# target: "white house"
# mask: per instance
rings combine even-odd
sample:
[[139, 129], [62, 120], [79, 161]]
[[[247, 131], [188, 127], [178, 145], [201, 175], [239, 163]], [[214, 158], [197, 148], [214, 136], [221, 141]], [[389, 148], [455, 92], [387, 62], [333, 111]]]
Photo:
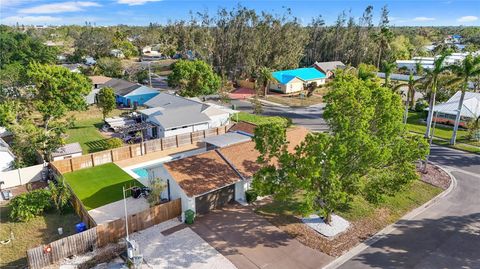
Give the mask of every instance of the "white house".
[[144, 121], [154, 124], [157, 127], [147, 130], [148, 135], [155, 138], [160, 138], [174, 136], [217, 127], [229, 124], [231, 113], [229, 109], [223, 109], [207, 104], [177, 96], [165, 93], [159, 93], [159, 94], [143, 104], [149, 108], [139, 111], [142, 115]]
[[110, 51], [110, 55], [114, 57], [122, 59], [126, 57], [125, 56], [123, 52], [121, 51], [123, 50], [117, 49], [113, 49], [111, 50]]
[[0, 172], [5, 171], [12, 170], [12, 165], [15, 159], [15, 158], [14, 154], [10, 151], [10, 148], [8, 144], [1, 138], [0, 139]]
[[272, 75], [276, 82], [270, 84], [270, 89], [274, 91], [278, 91], [284, 93], [291, 93], [298, 92], [304, 90], [304, 85], [315, 82], [319, 85], [325, 84], [326, 74], [320, 71], [313, 67], [309, 68], [301, 68], [290, 70], [277, 71], [272, 73]]

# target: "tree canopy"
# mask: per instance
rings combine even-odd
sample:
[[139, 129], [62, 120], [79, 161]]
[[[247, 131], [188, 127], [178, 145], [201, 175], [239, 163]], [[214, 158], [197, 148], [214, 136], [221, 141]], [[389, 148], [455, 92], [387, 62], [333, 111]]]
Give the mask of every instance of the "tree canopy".
[[349, 203], [353, 194], [361, 194], [374, 203], [381, 201], [385, 195], [392, 195], [417, 177], [414, 162], [426, 156], [428, 146], [423, 138], [407, 133], [402, 122], [403, 107], [399, 95], [387, 88], [380, 86], [379, 81], [363, 80], [352, 74], [340, 72], [331, 85], [332, 89], [326, 96], [326, 106], [324, 116], [331, 129], [331, 133], [312, 133], [292, 152], [288, 152], [285, 130], [279, 125], [266, 125], [256, 129], [254, 139], [260, 155], [259, 162], [263, 167], [254, 175], [253, 186], [260, 195], [271, 194], [278, 199], [288, 199], [295, 195], [302, 194], [301, 205], [298, 210], [302, 213], [320, 212], [328, 218], [335, 209]]
[[209, 66], [206, 62], [199, 60], [192, 61], [186, 60], [180, 60], [174, 64], [172, 72], [168, 77], [168, 84], [172, 87], [176, 87], [180, 89], [180, 95], [190, 97], [213, 94], [217, 92], [220, 88], [221, 80], [219, 76], [215, 74], [211, 66]]

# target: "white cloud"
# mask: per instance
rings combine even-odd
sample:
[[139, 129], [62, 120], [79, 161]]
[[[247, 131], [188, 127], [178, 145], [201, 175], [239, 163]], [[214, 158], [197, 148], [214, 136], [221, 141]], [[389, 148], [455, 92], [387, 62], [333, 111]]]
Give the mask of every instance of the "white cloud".
[[130, 6], [138, 5], [142, 5], [148, 2], [154, 2], [163, 1], [161, 0], [117, 0], [117, 3], [120, 4], [126, 4]]
[[61, 18], [49, 16], [11, 16], [2, 19], [2, 23], [8, 24], [11, 25], [15, 24], [18, 22], [20, 24], [30, 25], [35, 24], [48, 24], [55, 23], [61, 21]]
[[75, 2], [71, 1], [72, 2], [63, 2], [51, 4], [46, 4], [28, 8], [20, 9], [19, 12], [26, 14], [49, 14], [69, 12], [83, 11], [87, 7], [97, 7], [102, 6], [96, 2], [82, 1]]
[[469, 22], [473, 22], [478, 20], [478, 17], [474, 16], [464, 16], [459, 18], [458, 17], [457, 21], [462, 23]]
[[418, 22], [434, 21], [435, 19], [436, 18], [428, 17], [415, 17], [413, 20], [413, 21]]

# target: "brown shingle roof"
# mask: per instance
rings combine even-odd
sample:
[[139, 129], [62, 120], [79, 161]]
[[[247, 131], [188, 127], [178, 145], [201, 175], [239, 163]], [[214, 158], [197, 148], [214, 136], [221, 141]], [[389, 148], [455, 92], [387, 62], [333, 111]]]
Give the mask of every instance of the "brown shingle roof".
[[92, 82], [92, 84], [104, 84], [110, 80], [112, 79], [112, 78], [104, 76], [89, 76], [89, 77]]
[[171, 162], [165, 163], [164, 166], [167, 170], [189, 197], [195, 196], [227, 186], [239, 181], [241, 179], [235, 171], [222, 158], [216, 151], [208, 151], [208, 152]]
[[237, 123], [230, 128], [229, 131], [233, 132], [235, 131], [239, 131], [247, 133], [253, 135], [254, 133], [254, 131], [257, 126], [257, 125], [247, 122], [241, 121]]
[[[255, 148], [255, 143], [253, 141], [238, 144], [223, 148], [219, 150], [232, 165], [241, 173], [243, 177], [248, 178], [252, 177], [254, 173], [258, 171], [261, 166], [256, 162], [259, 156], [259, 152]], [[288, 129], [286, 135], [289, 142], [288, 149], [291, 152], [293, 152], [294, 148], [301, 143], [309, 132], [306, 128], [302, 127], [295, 127]]]

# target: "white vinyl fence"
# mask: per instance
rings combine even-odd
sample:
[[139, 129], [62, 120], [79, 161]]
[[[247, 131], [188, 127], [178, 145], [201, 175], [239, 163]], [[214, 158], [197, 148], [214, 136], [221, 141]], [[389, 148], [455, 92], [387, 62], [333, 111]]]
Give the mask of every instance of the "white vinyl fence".
[[42, 179], [42, 171], [48, 167], [44, 167], [44, 164], [41, 164], [33, 166], [12, 170], [8, 171], [0, 172], [0, 181], [4, 182], [0, 188], [9, 188], [27, 184], [33, 182], [38, 181]]

